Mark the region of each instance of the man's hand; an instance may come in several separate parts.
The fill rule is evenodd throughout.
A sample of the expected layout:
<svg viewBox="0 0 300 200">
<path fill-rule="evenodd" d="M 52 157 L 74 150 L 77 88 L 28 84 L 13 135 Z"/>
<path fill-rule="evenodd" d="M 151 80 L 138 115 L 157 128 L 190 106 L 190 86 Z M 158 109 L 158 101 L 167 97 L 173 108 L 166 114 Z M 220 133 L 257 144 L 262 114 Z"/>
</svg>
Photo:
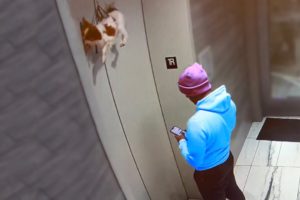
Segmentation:
<svg viewBox="0 0 300 200">
<path fill-rule="evenodd" d="M 181 139 L 185 139 L 185 138 L 184 134 L 180 134 L 182 135 L 175 135 L 175 137 L 178 143 Z"/>
</svg>

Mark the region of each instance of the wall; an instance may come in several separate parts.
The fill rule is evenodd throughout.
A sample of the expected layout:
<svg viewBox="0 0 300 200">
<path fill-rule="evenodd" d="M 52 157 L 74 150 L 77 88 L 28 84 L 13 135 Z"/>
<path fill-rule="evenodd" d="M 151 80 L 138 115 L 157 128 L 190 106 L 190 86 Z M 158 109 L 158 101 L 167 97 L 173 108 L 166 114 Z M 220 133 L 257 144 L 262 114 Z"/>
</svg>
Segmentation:
<svg viewBox="0 0 300 200">
<path fill-rule="evenodd" d="M 191 13 L 196 54 L 199 54 L 202 50 L 208 46 L 210 46 L 212 52 L 214 65 L 214 72 L 213 85 L 216 86 L 223 84 L 225 84 L 237 106 L 237 115 L 238 123 L 232 138 L 232 150 L 236 158 L 237 157 L 243 144 L 245 138 L 250 124 L 251 119 L 250 108 L 251 102 L 249 86 L 252 84 L 248 71 L 247 58 L 247 50 L 245 42 L 244 19 L 244 3 L 236 0 L 227 0 L 226 2 L 218 0 L 211 1 L 207 0 L 201 1 L 191 0 Z"/>
<path fill-rule="evenodd" d="M 0 140 L 0 199 L 14 200 L 18 199 L 29 200 L 44 200 L 48 199 L 75 200 L 89 199 L 98 200 L 120 200 L 125 199 L 105 154 L 90 113 L 68 45 L 54 0 L 17 0 L 13 1 L 1 0 L 0 5 L 1 12 L 0 17 L 1 28 L 0 33 L 1 44 L 0 49 Z"/>
<path fill-rule="evenodd" d="M 212 78 L 213 88 L 225 84 L 233 99 L 236 103 L 238 108 L 237 119 L 238 117 L 238 123 L 232 137 L 232 148 L 233 154 L 237 157 L 241 149 L 245 139 L 251 122 L 249 92 L 249 80 L 247 74 L 246 49 L 244 37 L 243 4 L 238 1 L 232 0 L 226 2 L 214 0 L 215 1 L 207 0 L 200 1 L 194 0 L 189 1 L 171 0 L 160 1 L 158 0 L 142 0 L 143 4 L 146 29 L 153 69 L 166 125 L 170 129 L 174 124 L 185 128 L 187 119 L 191 116 L 194 111 L 194 105 L 190 102 L 178 91 L 177 84 L 178 75 L 182 72 L 184 68 L 198 60 L 198 55 L 203 53 L 203 50 L 210 49 L 213 64 L 207 68 Z M 171 135 L 170 139 L 187 193 L 189 198 L 201 198 L 193 179 L 193 171 L 182 158 L 178 149 L 177 143 Z M 178 63 L 178 69 L 166 70 L 165 58 L 167 56 L 176 56 Z"/>
<path fill-rule="evenodd" d="M 114 170 L 127 199 L 134 199 L 141 200 L 148 199 L 167 200 L 186 199 L 186 194 L 177 168 L 168 137 L 168 132 L 165 126 L 156 90 L 147 45 L 141 4 L 140 0 L 115 1 L 117 7 L 125 14 L 129 36 L 129 42 L 125 47 L 116 49 L 109 57 L 105 66 L 98 62 L 94 65 L 86 57 L 83 51 L 79 29 L 79 20 L 84 16 L 91 20 L 92 7 L 90 2 L 80 0 L 58 1 L 58 4 L 73 55 L 79 71 L 81 78 L 101 140 Z"/>
<path fill-rule="evenodd" d="M 251 107 L 251 113 L 254 121 L 262 121 L 263 114 L 262 107 L 263 109 L 262 102 L 262 97 L 261 90 L 262 80 L 265 80 L 265 76 L 263 79 L 263 74 L 260 66 L 259 53 L 260 46 L 259 41 L 259 31 L 260 29 L 258 25 L 259 19 L 258 10 L 259 12 L 259 1 L 247 0 L 243 1 L 245 18 L 244 20 L 245 24 L 245 39 L 247 50 L 247 54 L 248 74 L 251 79 L 251 83 L 249 86 L 250 91 Z"/>
</svg>

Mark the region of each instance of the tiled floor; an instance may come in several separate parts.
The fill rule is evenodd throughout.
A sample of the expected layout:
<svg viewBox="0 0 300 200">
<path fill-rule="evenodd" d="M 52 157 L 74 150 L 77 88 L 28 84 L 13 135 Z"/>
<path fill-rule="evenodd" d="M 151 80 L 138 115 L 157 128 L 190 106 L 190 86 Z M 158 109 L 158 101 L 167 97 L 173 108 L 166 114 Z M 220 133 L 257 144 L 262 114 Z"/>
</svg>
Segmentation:
<svg viewBox="0 0 300 200">
<path fill-rule="evenodd" d="M 300 143 L 256 140 L 256 138 L 263 124 L 263 122 L 254 122 L 250 130 L 247 138 L 235 166 L 235 175 L 238 184 L 243 191 L 247 200 L 300 200 Z"/>
</svg>

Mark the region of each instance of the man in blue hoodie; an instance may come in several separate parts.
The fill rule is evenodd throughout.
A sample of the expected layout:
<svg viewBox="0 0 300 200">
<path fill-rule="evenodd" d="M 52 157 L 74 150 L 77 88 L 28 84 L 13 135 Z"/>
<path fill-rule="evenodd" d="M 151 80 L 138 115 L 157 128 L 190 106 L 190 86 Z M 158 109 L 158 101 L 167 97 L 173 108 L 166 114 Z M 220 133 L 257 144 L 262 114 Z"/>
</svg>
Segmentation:
<svg viewBox="0 0 300 200">
<path fill-rule="evenodd" d="M 180 91 L 196 105 L 196 113 L 188 120 L 186 133 L 176 137 L 182 155 L 185 159 L 195 170 L 194 177 L 200 192 L 205 200 L 224 200 L 227 198 L 231 200 L 244 200 L 245 198 L 242 192 L 237 185 L 235 179 L 233 172 L 234 163 L 232 154 L 230 151 L 230 141 L 232 132 L 236 124 L 236 107 L 231 98 L 230 94 L 226 92 L 226 88 L 224 85 L 211 92 L 211 86 L 206 73 L 202 66 L 196 63 L 185 69 L 179 78 L 178 85 Z"/>
</svg>

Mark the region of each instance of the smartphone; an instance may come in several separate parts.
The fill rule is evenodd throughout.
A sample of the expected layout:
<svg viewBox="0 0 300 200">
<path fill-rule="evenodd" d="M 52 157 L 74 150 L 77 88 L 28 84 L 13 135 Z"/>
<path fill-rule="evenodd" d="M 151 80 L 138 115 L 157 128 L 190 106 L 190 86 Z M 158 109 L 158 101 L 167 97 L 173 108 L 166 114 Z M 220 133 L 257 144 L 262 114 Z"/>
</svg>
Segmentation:
<svg viewBox="0 0 300 200">
<path fill-rule="evenodd" d="M 183 134 L 183 130 L 180 128 L 175 126 L 171 128 L 170 132 L 173 134 L 178 136 Z"/>
</svg>

